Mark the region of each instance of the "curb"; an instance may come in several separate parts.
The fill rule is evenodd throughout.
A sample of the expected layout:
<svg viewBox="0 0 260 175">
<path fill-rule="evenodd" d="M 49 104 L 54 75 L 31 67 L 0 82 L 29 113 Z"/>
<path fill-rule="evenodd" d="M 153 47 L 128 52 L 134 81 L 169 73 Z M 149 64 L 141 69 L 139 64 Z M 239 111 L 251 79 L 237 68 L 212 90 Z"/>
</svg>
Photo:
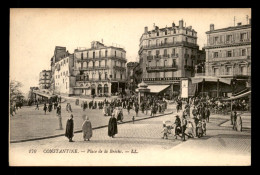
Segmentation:
<svg viewBox="0 0 260 175">
<path fill-rule="evenodd" d="M 43 137 L 30 139 L 18 140 L 14 141 L 10 141 L 10 143 L 20 143 L 22 142 L 33 141 L 46 139 L 53 138 L 63 136 L 65 135 L 63 134 L 59 134 L 50 136 Z M 161 114 L 157 116 L 152 116 L 151 118 L 151 116 L 143 118 L 137 119 L 134 121 L 140 121 L 142 120 L 154 118 L 168 115 L 173 114 L 173 112 L 168 112 L 170 113 Z M 92 128 L 92 130 L 104 128 L 109 126 L 107 125 L 102 125 L 104 126 L 100 126 Z M 124 122 L 118 123 L 118 125 L 132 122 L 132 120 L 128 121 L 126 121 Z M 76 130 L 78 131 L 74 131 L 74 133 L 79 133 L 83 131 L 81 130 Z"/>
</svg>

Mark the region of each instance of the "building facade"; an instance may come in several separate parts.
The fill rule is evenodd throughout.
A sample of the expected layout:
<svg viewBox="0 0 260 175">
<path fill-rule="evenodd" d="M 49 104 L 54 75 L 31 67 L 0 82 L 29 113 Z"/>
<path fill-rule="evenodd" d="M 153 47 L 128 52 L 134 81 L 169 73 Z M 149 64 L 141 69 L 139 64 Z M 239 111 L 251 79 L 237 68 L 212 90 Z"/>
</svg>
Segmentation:
<svg viewBox="0 0 260 175">
<path fill-rule="evenodd" d="M 91 44 L 91 48 L 85 49 L 87 48 L 81 48 L 75 49 L 74 53 L 75 63 L 75 67 L 74 69 L 76 77 L 76 83 L 74 88 L 74 92 L 76 95 L 91 96 L 89 95 L 105 96 L 109 96 L 117 94 L 119 92 L 125 92 L 126 80 L 126 52 L 123 48 L 111 46 L 105 46 L 104 44 L 94 40 Z"/>
<path fill-rule="evenodd" d="M 74 90 L 75 82 L 76 78 L 74 74 L 74 56 L 73 54 L 69 54 L 65 56 L 67 57 L 62 58 L 58 61 L 55 63 L 54 76 L 55 87 L 54 90 L 55 94 L 66 95 L 64 96 L 69 96 L 74 94 Z"/>
<path fill-rule="evenodd" d="M 135 88 L 136 88 L 135 85 L 135 75 L 134 68 L 140 64 L 137 62 L 128 62 L 127 65 L 127 71 L 126 76 L 127 88 L 130 92 L 134 92 Z"/>
<path fill-rule="evenodd" d="M 52 75 L 51 70 L 44 70 L 40 72 L 39 77 L 39 89 L 48 89 L 50 88 Z"/>
<path fill-rule="evenodd" d="M 55 92 L 55 80 L 54 76 L 55 70 L 55 64 L 58 62 L 62 59 L 70 55 L 70 54 L 67 50 L 66 52 L 66 47 L 58 46 L 56 46 L 54 52 L 54 54 L 51 59 L 51 71 L 52 75 L 50 89 L 51 91 Z"/>
<path fill-rule="evenodd" d="M 186 78 L 194 76 L 195 72 L 195 66 L 197 62 L 199 47 L 197 44 L 197 33 L 191 26 L 185 27 L 183 20 L 179 20 L 179 26 L 176 26 L 175 23 L 172 23 L 171 27 L 159 28 L 158 26 L 154 26 L 153 30 L 148 31 L 148 27 L 145 27 L 144 32 L 140 39 L 139 49 L 140 67 L 142 70 L 143 81 L 149 85 L 170 85 L 166 93 L 170 95 L 179 95 L 180 91 L 180 82 L 181 78 Z"/>
<path fill-rule="evenodd" d="M 204 47 L 206 51 L 206 61 L 205 65 L 206 69 L 206 76 L 212 76 L 222 78 L 232 79 L 232 88 L 234 93 L 238 92 L 246 88 L 250 87 L 251 77 L 251 18 L 249 24 L 243 25 L 239 22 L 236 26 L 219 29 L 214 29 L 214 24 L 210 24 L 210 31 L 206 32 L 207 36 L 207 45 Z"/>
</svg>

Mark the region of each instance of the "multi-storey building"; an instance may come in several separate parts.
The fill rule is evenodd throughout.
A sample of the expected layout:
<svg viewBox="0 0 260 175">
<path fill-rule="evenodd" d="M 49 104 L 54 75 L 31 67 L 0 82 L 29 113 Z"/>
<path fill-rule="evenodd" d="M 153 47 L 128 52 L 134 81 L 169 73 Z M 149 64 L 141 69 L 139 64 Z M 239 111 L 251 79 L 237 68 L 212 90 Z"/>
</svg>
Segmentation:
<svg viewBox="0 0 260 175">
<path fill-rule="evenodd" d="M 127 65 L 127 69 L 126 80 L 127 84 L 127 88 L 130 92 L 132 91 L 133 93 L 136 87 L 135 86 L 135 75 L 134 68 L 140 64 L 137 62 L 128 62 Z"/>
<path fill-rule="evenodd" d="M 234 93 L 238 92 L 245 89 L 250 86 L 251 72 L 251 18 L 249 24 L 243 25 L 239 22 L 236 26 L 219 29 L 214 29 L 214 24 L 210 24 L 210 31 L 206 32 L 207 36 L 207 45 L 204 47 L 206 51 L 206 76 L 212 76 L 220 78 L 233 79 L 232 84 L 236 85 L 233 87 Z"/>
<path fill-rule="evenodd" d="M 74 88 L 74 93 L 77 95 L 94 95 L 94 94 L 99 96 L 104 95 L 109 96 L 117 93 L 118 92 L 125 92 L 126 70 L 126 52 L 123 48 L 111 46 L 105 46 L 104 44 L 94 40 L 91 44 L 91 48 L 87 49 L 75 49 L 74 53 L 75 63 L 75 68 L 74 70 L 76 74 L 76 84 Z"/>
<path fill-rule="evenodd" d="M 76 77 L 75 77 L 73 69 L 74 67 L 74 55 L 72 54 L 67 54 L 69 55 L 65 55 L 65 57 L 60 59 L 59 61 L 55 62 L 54 76 L 55 87 L 54 92 L 57 94 L 69 96 L 74 94 L 74 89 Z"/>
<path fill-rule="evenodd" d="M 50 88 L 51 80 L 52 77 L 51 70 L 42 70 L 44 71 L 40 72 L 39 77 L 39 89 L 48 89 Z"/>
<path fill-rule="evenodd" d="M 52 90 L 54 93 L 55 89 L 55 80 L 54 76 L 55 70 L 55 63 L 66 57 L 70 55 L 68 51 L 66 51 L 66 47 L 56 46 L 55 48 L 53 57 L 51 59 L 51 68 L 52 76 L 50 90 Z"/>
<path fill-rule="evenodd" d="M 194 76 L 195 72 L 195 65 L 196 65 L 199 48 L 197 44 L 197 32 L 190 26 L 187 27 L 183 25 L 183 20 L 179 20 L 179 26 L 176 26 L 173 22 L 171 27 L 160 28 L 154 25 L 154 30 L 148 31 L 148 27 L 144 27 L 144 32 L 140 38 L 139 53 L 140 63 L 140 67 L 143 71 L 143 81 L 148 84 L 148 88 L 152 86 L 157 85 L 157 90 L 162 90 L 159 85 L 170 85 L 168 86 L 160 86 L 168 88 L 163 91 L 170 95 L 178 95 L 180 92 L 180 82 L 181 78 L 186 78 Z"/>
</svg>

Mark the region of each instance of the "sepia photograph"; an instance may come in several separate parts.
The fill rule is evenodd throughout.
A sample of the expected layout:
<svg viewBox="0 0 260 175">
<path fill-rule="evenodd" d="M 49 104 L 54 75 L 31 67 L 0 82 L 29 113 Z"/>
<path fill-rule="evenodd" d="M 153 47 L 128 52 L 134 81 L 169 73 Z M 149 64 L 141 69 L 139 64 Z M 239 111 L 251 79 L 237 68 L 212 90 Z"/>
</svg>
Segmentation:
<svg viewBox="0 0 260 175">
<path fill-rule="evenodd" d="M 251 8 L 107 8 L 10 8 L 9 45 L 9 152 L 9 166 L 175 166 L 251 166 Z"/>
</svg>

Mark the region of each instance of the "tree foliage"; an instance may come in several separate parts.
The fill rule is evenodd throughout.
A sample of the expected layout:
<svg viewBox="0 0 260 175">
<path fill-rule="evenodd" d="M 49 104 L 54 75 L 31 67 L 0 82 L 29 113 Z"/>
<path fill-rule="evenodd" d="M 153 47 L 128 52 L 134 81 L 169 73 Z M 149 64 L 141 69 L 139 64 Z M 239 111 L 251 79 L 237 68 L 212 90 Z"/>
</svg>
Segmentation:
<svg viewBox="0 0 260 175">
<path fill-rule="evenodd" d="M 20 89 L 23 86 L 21 82 L 13 80 L 11 80 L 10 83 L 10 102 L 13 103 L 13 102 L 18 101 L 24 98 L 23 94 Z"/>
</svg>

